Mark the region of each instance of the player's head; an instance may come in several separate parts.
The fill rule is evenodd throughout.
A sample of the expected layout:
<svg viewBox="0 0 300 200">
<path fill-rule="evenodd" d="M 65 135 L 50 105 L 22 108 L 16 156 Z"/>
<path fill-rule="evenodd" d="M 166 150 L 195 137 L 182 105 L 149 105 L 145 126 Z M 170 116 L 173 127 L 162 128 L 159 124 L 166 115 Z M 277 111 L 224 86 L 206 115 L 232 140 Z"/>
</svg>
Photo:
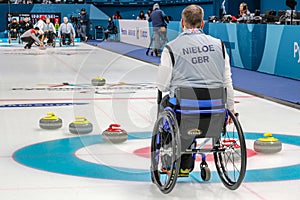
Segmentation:
<svg viewBox="0 0 300 200">
<path fill-rule="evenodd" d="M 160 9 L 160 7 L 158 3 L 155 3 L 153 6 L 153 10 Z"/>
<path fill-rule="evenodd" d="M 46 23 L 50 23 L 51 19 L 50 21 L 50 18 L 46 18 Z"/>
<path fill-rule="evenodd" d="M 38 28 L 40 27 L 35 27 L 34 30 L 36 35 L 38 33 L 40 29 Z"/>
<path fill-rule="evenodd" d="M 45 20 L 46 18 L 45 14 L 44 16 L 43 14 L 40 18 L 40 20 Z"/>
<path fill-rule="evenodd" d="M 86 13 L 86 9 L 84 8 L 82 8 L 81 11 L 81 13 Z"/>
<path fill-rule="evenodd" d="M 63 18 L 64 23 L 68 23 L 68 18 L 66 17 Z"/>
<path fill-rule="evenodd" d="M 195 5 L 194 4 L 186 7 L 182 12 L 182 16 L 181 24 L 183 29 L 201 28 L 203 28 L 204 24 L 203 15 L 204 17 L 204 11 L 201 6 Z"/>
</svg>

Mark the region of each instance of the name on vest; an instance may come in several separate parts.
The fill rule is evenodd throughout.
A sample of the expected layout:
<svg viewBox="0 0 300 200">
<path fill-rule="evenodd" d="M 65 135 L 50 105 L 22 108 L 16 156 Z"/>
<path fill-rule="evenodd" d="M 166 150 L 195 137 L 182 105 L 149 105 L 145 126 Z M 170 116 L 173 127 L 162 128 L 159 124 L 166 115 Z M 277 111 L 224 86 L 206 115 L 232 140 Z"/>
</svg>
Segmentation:
<svg viewBox="0 0 300 200">
<path fill-rule="evenodd" d="M 215 51 L 214 46 L 212 45 L 204 45 L 202 46 L 191 47 L 183 48 L 182 51 L 183 55 L 194 54 L 199 54 L 209 52 Z M 207 55 L 203 56 L 200 56 L 194 57 L 193 56 L 191 61 L 193 64 L 202 63 L 208 63 L 209 61 L 209 56 Z"/>
</svg>

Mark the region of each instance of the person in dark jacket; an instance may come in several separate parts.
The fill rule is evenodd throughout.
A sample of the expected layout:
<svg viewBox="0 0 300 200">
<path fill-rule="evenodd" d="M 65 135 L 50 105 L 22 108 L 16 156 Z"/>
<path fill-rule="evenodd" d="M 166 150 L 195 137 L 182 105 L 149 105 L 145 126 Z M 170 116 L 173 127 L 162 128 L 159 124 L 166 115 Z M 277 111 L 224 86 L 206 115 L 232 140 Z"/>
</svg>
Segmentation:
<svg viewBox="0 0 300 200">
<path fill-rule="evenodd" d="M 79 36 L 80 37 L 82 41 L 86 41 L 87 39 L 87 28 L 89 20 L 89 17 L 87 13 L 85 8 L 83 8 L 82 7 L 81 12 L 78 18 L 79 23 L 80 27 Z"/>
<path fill-rule="evenodd" d="M 13 18 L 10 24 L 9 25 L 9 30 L 10 36 L 12 39 L 16 39 L 18 36 L 20 28 L 20 24 L 18 22 L 16 18 Z"/>
<path fill-rule="evenodd" d="M 111 16 L 110 18 L 109 16 L 108 21 L 107 29 L 104 31 L 105 37 L 104 39 L 107 40 L 110 33 L 111 34 L 115 34 L 115 27 L 114 22 Z"/>
<path fill-rule="evenodd" d="M 21 33 L 23 33 L 32 28 L 33 28 L 33 24 L 32 23 L 29 19 L 28 17 L 24 17 L 23 21 L 20 23 L 21 31 Z"/>
<path fill-rule="evenodd" d="M 151 22 L 152 22 L 153 32 L 153 36 L 152 38 L 154 42 L 154 48 L 153 50 L 156 55 L 156 56 L 160 56 L 160 51 L 161 53 L 162 48 L 167 41 L 167 23 L 169 23 L 168 17 L 165 14 L 160 8 L 158 3 L 155 3 L 153 6 L 153 10 L 148 21 Z"/>
</svg>

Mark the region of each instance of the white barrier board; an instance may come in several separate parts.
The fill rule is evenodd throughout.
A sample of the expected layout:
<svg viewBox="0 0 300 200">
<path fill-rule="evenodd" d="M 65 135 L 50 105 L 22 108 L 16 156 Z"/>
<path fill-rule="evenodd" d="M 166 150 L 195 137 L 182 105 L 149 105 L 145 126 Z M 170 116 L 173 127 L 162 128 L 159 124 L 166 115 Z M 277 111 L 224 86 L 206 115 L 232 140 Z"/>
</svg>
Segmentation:
<svg viewBox="0 0 300 200">
<path fill-rule="evenodd" d="M 123 42 L 135 45 L 144 47 L 148 47 L 150 43 L 150 32 L 149 28 L 148 21 L 144 20 L 122 20 L 122 19 L 118 21 L 120 22 L 119 23 L 120 41 Z"/>
</svg>

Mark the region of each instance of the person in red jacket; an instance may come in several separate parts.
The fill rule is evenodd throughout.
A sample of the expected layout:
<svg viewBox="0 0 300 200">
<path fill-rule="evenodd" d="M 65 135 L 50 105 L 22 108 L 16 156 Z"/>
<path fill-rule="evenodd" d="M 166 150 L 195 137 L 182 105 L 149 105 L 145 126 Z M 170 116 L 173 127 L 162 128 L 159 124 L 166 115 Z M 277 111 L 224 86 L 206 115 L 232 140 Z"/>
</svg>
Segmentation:
<svg viewBox="0 0 300 200">
<path fill-rule="evenodd" d="M 21 35 L 21 40 L 26 43 L 28 43 L 23 47 L 26 49 L 30 49 L 33 43 L 35 42 L 39 44 L 41 48 L 42 46 L 43 48 L 43 42 L 41 42 L 37 36 L 38 32 L 39 32 L 39 28 L 37 27 L 30 29 L 25 32 Z"/>
</svg>

